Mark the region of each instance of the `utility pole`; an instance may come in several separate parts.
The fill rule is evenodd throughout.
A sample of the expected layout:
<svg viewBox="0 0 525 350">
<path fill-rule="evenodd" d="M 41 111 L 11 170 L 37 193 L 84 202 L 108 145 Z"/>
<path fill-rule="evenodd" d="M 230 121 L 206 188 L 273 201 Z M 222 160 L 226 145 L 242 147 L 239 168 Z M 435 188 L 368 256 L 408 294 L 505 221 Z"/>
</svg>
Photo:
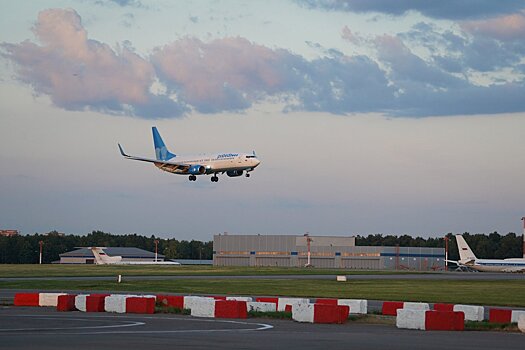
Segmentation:
<svg viewBox="0 0 525 350">
<path fill-rule="evenodd" d="M 157 262 L 158 258 L 158 245 L 159 241 L 158 240 L 154 240 L 155 248 L 155 262 Z"/>
<path fill-rule="evenodd" d="M 42 264 L 42 259 L 43 245 L 43 241 L 39 241 L 39 264 Z"/>
</svg>

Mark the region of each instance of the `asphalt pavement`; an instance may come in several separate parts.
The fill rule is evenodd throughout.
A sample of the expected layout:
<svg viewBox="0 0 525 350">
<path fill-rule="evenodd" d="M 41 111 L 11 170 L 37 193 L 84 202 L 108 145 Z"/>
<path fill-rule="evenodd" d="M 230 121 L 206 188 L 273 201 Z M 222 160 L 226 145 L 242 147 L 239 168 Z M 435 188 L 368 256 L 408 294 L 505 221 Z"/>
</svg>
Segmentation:
<svg viewBox="0 0 525 350">
<path fill-rule="evenodd" d="M 207 319 L 163 314 L 145 315 L 90 313 L 72 312 L 60 313 L 48 308 L 2 307 L 0 311 L 0 349 L 20 350 L 25 349 L 114 349 L 121 348 L 129 350 L 158 349 L 260 349 L 393 349 L 477 349 L 522 349 L 525 342 L 525 334 L 500 332 L 481 332 L 475 331 L 453 332 L 419 331 L 398 329 L 389 325 L 368 325 L 350 322 L 343 325 L 303 324 L 287 320 L 259 319 L 237 320 Z"/>
</svg>

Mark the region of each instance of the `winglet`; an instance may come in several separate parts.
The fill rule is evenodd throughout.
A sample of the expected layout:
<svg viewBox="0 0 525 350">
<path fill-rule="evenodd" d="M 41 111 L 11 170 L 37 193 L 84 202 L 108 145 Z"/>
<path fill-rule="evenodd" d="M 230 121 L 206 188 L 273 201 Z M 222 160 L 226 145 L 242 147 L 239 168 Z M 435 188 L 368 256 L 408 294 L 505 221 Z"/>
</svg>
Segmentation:
<svg viewBox="0 0 525 350">
<path fill-rule="evenodd" d="M 120 152 L 123 157 L 128 157 L 130 156 L 126 154 L 123 149 L 121 145 L 118 143 L 118 145 Z"/>
</svg>

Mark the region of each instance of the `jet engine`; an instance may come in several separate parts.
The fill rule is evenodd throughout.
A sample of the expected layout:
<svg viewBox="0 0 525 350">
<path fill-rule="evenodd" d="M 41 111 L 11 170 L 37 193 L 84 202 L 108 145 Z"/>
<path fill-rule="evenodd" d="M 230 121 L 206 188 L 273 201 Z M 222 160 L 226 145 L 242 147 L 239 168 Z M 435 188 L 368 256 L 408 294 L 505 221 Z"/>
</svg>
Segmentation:
<svg viewBox="0 0 525 350">
<path fill-rule="evenodd" d="M 204 166 L 200 165 L 193 165 L 188 169 L 189 174 L 196 175 L 203 174 L 206 172 L 206 168 Z"/>
</svg>

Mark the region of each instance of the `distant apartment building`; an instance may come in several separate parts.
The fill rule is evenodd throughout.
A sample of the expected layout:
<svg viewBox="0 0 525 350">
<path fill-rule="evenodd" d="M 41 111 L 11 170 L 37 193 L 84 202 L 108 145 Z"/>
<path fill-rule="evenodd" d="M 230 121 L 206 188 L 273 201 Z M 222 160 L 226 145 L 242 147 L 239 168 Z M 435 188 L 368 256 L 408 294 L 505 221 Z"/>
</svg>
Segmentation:
<svg viewBox="0 0 525 350">
<path fill-rule="evenodd" d="M 0 236 L 5 236 L 9 237 L 11 236 L 15 236 L 19 234 L 18 230 L 0 230 Z"/>
</svg>

